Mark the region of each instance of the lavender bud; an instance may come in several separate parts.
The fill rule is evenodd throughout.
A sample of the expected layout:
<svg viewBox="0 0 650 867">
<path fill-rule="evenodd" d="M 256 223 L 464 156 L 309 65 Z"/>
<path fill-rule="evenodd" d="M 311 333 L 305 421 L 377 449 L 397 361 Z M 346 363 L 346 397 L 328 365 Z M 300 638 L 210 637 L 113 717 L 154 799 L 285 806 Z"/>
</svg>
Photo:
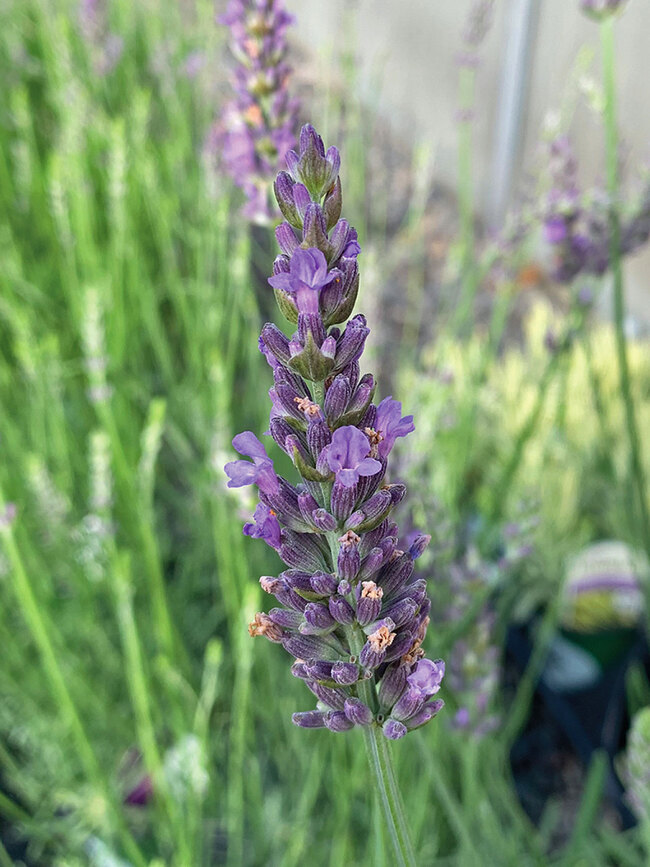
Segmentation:
<svg viewBox="0 0 650 867">
<path fill-rule="evenodd" d="M 344 375 L 340 374 L 335 377 L 326 394 L 324 405 L 325 414 L 329 423 L 334 424 L 339 420 L 346 410 L 349 401 L 352 394 L 352 390 L 348 381 Z"/>
<path fill-rule="evenodd" d="M 325 720 L 326 714 L 320 711 L 307 711 L 292 714 L 292 722 L 299 727 L 308 728 L 322 728 L 326 725 Z"/>
<path fill-rule="evenodd" d="M 337 580 L 335 576 L 327 573 L 318 572 L 311 576 L 310 583 L 312 590 L 320 595 L 327 596 L 336 592 L 337 584 Z"/>
<path fill-rule="evenodd" d="M 281 576 L 288 585 L 294 590 L 301 592 L 308 592 L 311 588 L 311 580 L 312 576 L 310 572 L 306 572 L 294 569 L 290 569 L 283 572 Z"/>
<path fill-rule="evenodd" d="M 297 659 L 329 659 L 336 660 L 336 651 L 322 639 L 315 636 L 306 636 L 299 634 L 287 634 L 282 637 L 281 642 L 286 650 Z"/>
<path fill-rule="evenodd" d="M 313 627 L 320 630 L 325 630 L 334 625 L 334 621 L 326 605 L 318 602 L 311 602 L 305 607 L 304 616 L 308 624 Z"/>
<path fill-rule="evenodd" d="M 383 708 L 388 709 L 392 708 L 395 703 L 406 688 L 406 683 L 407 671 L 406 666 L 389 666 L 386 671 L 380 683 L 378 696 L 380 704 Z"/>
<path fill-rule="evenodd" d="M 346 530 L 354 530 L 360 526 L 364 522 L 365 518 L 364 512 L 360 510 L 357 510 L 350 515 L 346 521 L 344 526 Z"/>
<path fill-rule="evenodd" d="M 406 723 L 409 731 L 425 724 L 435 717 L 444 706 L 444 700 L 436 699 L 426 704 L 412 717 Z"/>
<path fill-rule="evenodd" d="M 261 338 L 266 348 L 280 363 L 284 365 L 288 364 L 290 357 L 289 344 L 288 340 L 278 327 L 271 323 L 266 323 L 263 327 L 261 333 Z"/>
<path fill-rule="evenodd" d="M 282 171 L 278 173 L 273 185 L 276 200 L 283 215 L 290 225 L 298 229 L 302 229 L 302 219 L 299 213 L 294 200 L 293 189 L 295 182 L 289 173 Z"/>
<path fill-rule="evenodd" d="M 371 709 L 358 698 L 349 698 L 345 700 L 344 711 L 346 716 L 353 724 L 362 726 L 371 724 L 374 718 Z"/>
<path fill-rule="evenodd" d="M 323 342 L 321 348 L 321 352 L 326 359 L 334 360 L 336 352 L 337 345 L 335 340 L 330 334 Z"/>
<path fill-rule="evenodd" d="M 329 245 L 327 236 L 325 219 L 322 208 L 314 202 L 310 202 L 307 208 L 304 219 L 303 234 L 304 243 L 311 248 L 316 248 L 324 252 L 328 249 Z"/>
<path fill-rule="evenodd" d="M 361 626 L 366 626 L 378 619 L 382 605 L 383 590 L 372 581 L 364 581 L 357 586 L 357 608 L 356 617 Z"/>
<path fill-rule="evenodd" d="M 411 545 L 408 553 L 412 560 L 418 559 L 430 544 L 431 536 L 429 535 L 422 534 L 417 536 Z"/>
<path fill-rule="evenodd" d="M 342 522 L 352 513 L 357 499 L 357 484 L 348 487 L 335 480 L 331 494 L 331 512 L 338 521 Z"/>
<path fill-rule="evenodd" d="M 334 663 L 323 660 L 311 660 L 304 664 L 310 678 L 317 681 L 328 681 L 332 680 L 332 671 Z"/>
<path fill-rule="evenodd" d="M 332 679 L 341 686 L 348 686 L 357 682 L 359 678 L 359 669 L 356 664 L 337 661 L 332 665 L 331 672 Z"/>
<path fill-rule="evenodd" d="M 315 681 L 311 681 L 307 683 L 308 688 L 313 692 L 322 703 L 335 710 L 343 710 L 346 698 L 346 692 L 338 687 L 329 687 Z"/>
<path fill-rule="evenodd" d="M 358 576 L 360 581 L 368 580 L 375 577 L 384 560 L 384 554 L 381 548 L 373 548 L 362 561 Z"/>
<path fill-rule="evenodd" d="M 305 680 L 310 679 L 311 675 L 309 674 L 308 669 L 306 663 L 302 662 L 295 662 L 291 667 L 291 672 L 293 676 Z"/>
<path fill-rule="evenodd" d="M 402 554 L 396 558 L 380 572 L 379 578 L 379 582 L 384 590 L 385 595 L 390 595 L 406 583 L 413 571 L 413 561 L 408 554 Z"/>
<path fill-rule="evenodd" d="M 339 370 L 354 361 L 357 361 L 363 351 L 365 341 L 370 331 L 366 326 L 366 320 L 363 315 L 359 314 L 348 321 L 345 331 L 338 344 L 335 360 L 336 368 Z"/>
<path fill-rule="evenodd" d="M 337 564 L 337 571 L 339 576 L 350 581 L 354 579 L 360 566 L 360 556 L 358 550 L 358 544 L 344 544 L 340 547 Z"/>
<path fill-rule="evenodd" d="M 393 707 L 391 713 L 392 717 L 400 721 L 404 721 L 415 715 L 420 709 L 424 703 L 424 699 L 415 691 L 407 688 Z"/>
<path fill-rule="evenodd" d="M 325 509 L 319 508 L 312 513 L 312 519 L 316 527 L 323 532 L 331 532 L 335 530 L 337 525 L 336 519 L 328 512 Z"/>
<path fill-rule="evenodd" d="M 393 740 L 399 739 L 407 734 L 407 728 L 403 723 L 389 718 L 384 722 L 382 729 L 383 733 L 388 739 Z"/>
<path fill-rule="evenodd" d="M 387 608 L 384 612 L 385 616 L 389 616 L 394 622 L 397 628 L 411 621 L 417 612 L 419 607 L 418 603 L 411 598 L 408 597 Z"/>
<path fill-rule="evenodd" d="M 310 422 L 307 431 L 307 443 L 312 456 L 318 460 L 323 451 L 331 442 L 332 437 L 331 432 L 326 422 L 319 419 Z M 324 455 L 323 461 L 319 464 L 317 463 L 317 469 L 322 468 L 322 474 L 329 474 L 330 471 Z"/>
<path fill-rule="evenodd" d="M 333 711 L 325 715 L 325 724 L 329 730 L 338 733 L 347 731 L 354 727 L 354 723 L 351 722 L 342 711 Z"/>
<path fill-rule="evenodd" d="M 335 184 L 328 192 L 323 203 L 323 210 L 326 218 L 327 230 L 330 231 L 339 220 L 342 208 L 342 195 L 340 178 L 337 177 Z"/>
<path fill-rule="evenodd" d="M 283 417 L 275 417 L 270 420 L 269 427 L 269 431 L 276 444 L 284 451 L 288 454 L 287 445 L 287 438 L 295 434 L 294 430 Z M 290 440 L 289 445 L 294 441 Z"/>
<path fill-rule="evenodd" d="M 276 228 L 275 233 L 276 239 L 283 254 L 290 258 L 294 251 L 299 245 L 299 241 L 293 228 L 288 222 L 283 222 Z"/>
<path fill-rule="evenodd" d="M 330 613 L 337 622 L 344 625 L 348 625 L 353 623 L 355 618 L 355 613 L 353 609 L 346 599 L 339 595 L 335 595 L 330 598 L 328 604 Z"/>
<path fill-rule="evenodd" d="M 296 611 L 278 608 L 274 608 L 269 611 L 269 616 L 274 623 L 285 628 L 293 629 L 297 629 L 301 623 L 303 618 L 301 613 Z"/>
<path fill-rule="evenodd" d="M 319 509 L 318 504 L 310 492 L 304 492 L 298 495 L 298 504 L 302 515 L 306 522 L 310 524 L 313 522 L 312 514 Z"/>
</svg>

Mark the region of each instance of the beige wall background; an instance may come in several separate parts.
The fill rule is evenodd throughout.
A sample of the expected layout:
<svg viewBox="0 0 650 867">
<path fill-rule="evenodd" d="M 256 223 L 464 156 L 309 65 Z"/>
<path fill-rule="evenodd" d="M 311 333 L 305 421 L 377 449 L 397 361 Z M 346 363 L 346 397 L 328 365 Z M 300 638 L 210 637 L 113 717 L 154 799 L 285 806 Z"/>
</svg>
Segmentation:
<svg viewBox="0 0 650 867">
<path fill-rule="evenodd" d="M 454 185 L 456 174 L 456 140 L 457 70 L 454 60 L 461 46 L 461 35 L 472 0 L 343 0 L 287 0 L 298 21 L 298 38 L 316 52 L 323 77 L 336 75 L 331 59 L 333 46 L 355 48 L 361 94 L 389 118 L 396 133 L 408 141 L 428 140 L 435 149 L 436 174 Z M 521 184 L 526 172 L 533 172 L 540 157 L 540 136 L 550 113 L 561 111 L 566 117 L 574 113 L 570 128 L 577 147 L 584 183 L 603 178 L 603 134 L 587 94 L 598 94 L 600 65 L 598 26 L 581 14 L 579 0 L 537 0 L 537 21 L 530 61 L 530 83 L 522 119 L 520 157 L 514 166 L 515 182 Z M 641 164 L 650 165 L 650 0 L 631 0 L 617 22 L 619 122 L 624 141 L 630 177 L 637 174 Z M 475 174 L 480 206 L 487 207 L 491 183 L 503 62 L 515 17 L 526 0 L 496 0 L 494 24 L 481 49 L 482 63 L 478 70 Z M 650 324 L 650 253 L 644 252 L 627 263 L 630 312 Z M 585 63 L 591 52 L 592 63 Z"/>
</svg>

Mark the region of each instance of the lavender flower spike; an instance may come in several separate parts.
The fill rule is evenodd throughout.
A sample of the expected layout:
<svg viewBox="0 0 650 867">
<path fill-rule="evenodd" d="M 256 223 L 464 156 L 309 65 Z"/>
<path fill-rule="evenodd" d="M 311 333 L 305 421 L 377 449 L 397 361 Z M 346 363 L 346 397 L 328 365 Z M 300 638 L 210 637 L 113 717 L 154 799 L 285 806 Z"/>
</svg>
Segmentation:
<svg viewBox="0 0 650 867">
<path fill-rule="evenodd" d="M 402 417 L 401 403 L 389 396 L 374 406 L 374 377 L 360 374 L 360 360 L 368 330 L 364 316 L 352 316 L 359 283 L 357 233 L 341 215 L 340 155 L 336 148 L 326 149 L 314 128 L 306 125 L 300 136 L 299 151 L 287 153 L 288 170 L 277 175 L 275 194 L 286 221 L 275 232 L 280 248 L 270 280 L 282 314 L 298 328 L 288 340 L 275 326 L 264 325 L 260 344 L 274 373 L 270 430 L 275 442 L 292 457 L 300 478 L 297 485 L 277 476 L 271 458 L 251 431 L 234 437 L 233 446 L 252 461 L 236 460 L 226 465 L 230 486 L 257 484 L 261 497 L 252 522 L 246 524 L 243 533 L 270 543 L 289 568 L 277 578 L 264 578 L 261 585 L 282 606 L 257 615 L 249 630 L 280 644 L 298 660 L 291 669 L 318 699 L 317 710 L 297 712 L 292 719 L 299 726 L 341 733 L 359 726 L 379 743 L 400 738 L 433 718 L 444 704 L 437 697 L 444 674 L 444 662 L 424 658 L 423 645 L 431 609 L 423 581 L 413 576 L 413 563 L 430 539 L 424 535 L 401 551 L 390 513 L 404 495 L 404 486 L 386 483 L 390 453 L 397 440 L 414 430 L 413 416 Z M 231 2 L 230 17 L 244 35 L 250 19 L 233 14 L 246 4 Z M 263 14 L 276 4 L 256 3 Z"/>
<path fill-rule="evenodd" d="M 261 501 L 243 533 L 266 540 L 289 568 L 275 578 L 264 575 L 259 584 L 281 604 L 267 613 L 257 613 L 248 631 L 280 645 L 296 660 L 291 669 L 317 699 L 317 708 L 293 714 L 295 725 L 341 734 L 355 728 L 362 729 L 399 864 L 416 865 L 398 790 L 387 784 L 386 771 L 391 762 L 387 741 L 400 739 L 436 716 L 445 703 L 437 697 L 445 671 L 443 661 L 426 659 L 423 648 L 431 607 L 424 580 L 414 577 L 414 563 L 431 539 L 423 534 L 401 549 L 391 513 L 407 492 L 404 485 L 387 483 L 388 459 L 397 439 L 414 430 L 412 416 L 401 417 L 401 404 L 390 396 L 374 405 L 375 380 L 371 374 L 361 375 L 360 362 L 369 329 L 362 314 L 352 315 L 358 291 L 360 248 L 356 231 L 341 216 L 340 154 L 334 146 L 326 150 L 316 130 L 307 124 L 300 135 L 299 150 L 287 153 L 288 171 L 278 174 L 273 190 L 285 220 L 275 232 L 280 250 L 269 281 L 283 316 L 298 327 L 290 339 L 267 322 L 259 344 L 273 372 L 269 432 L 275 443 L 291 457 L 300 479 L 295 484 L 276 475 L 271 458 L 251 431 L 234 437 L 233 447 L 253 461 L 237 460 L 226 465 L 230 486 L 257 484 Z"/>
<path fill-rule="evenodd" d="M 230 28 L 232 53 L 238 64 L 233 75 L 234 99 L 226 105 L 209 138 L 217 147 L 223 165 L 237 186 L 244 190 L 247 201 L 242 214 L 255 223 L 266 224 L 275 216 L 270 205 L 268 192 L 271 179 L 295 142 L 298 104 L 288 93 L 290 69 L 285 60 L 287 52 L 286 31 L 295 19 L 285 11 L 281 0 L 230 0 L 226 12 L 218 21 Z"/>
</svg>

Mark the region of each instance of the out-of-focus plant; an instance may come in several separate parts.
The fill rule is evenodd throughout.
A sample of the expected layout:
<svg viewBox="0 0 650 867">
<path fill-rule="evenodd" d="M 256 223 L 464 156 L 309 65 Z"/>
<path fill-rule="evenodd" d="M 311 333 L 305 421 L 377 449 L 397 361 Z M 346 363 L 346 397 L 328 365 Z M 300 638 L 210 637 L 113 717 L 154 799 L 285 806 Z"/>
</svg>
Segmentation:
<svg viewBox="0 0 650 867">
<path fill-rule="evenodd" d="M 616 338 L 611 325 L 593 325 L 587 337 L 576 331 L 568 344 L 557 337 L 567 325 L 562 315 L 552 312 L 547 304 L 534 305 L 526 321 L 523 346 L 507 349 L 487 367 L 482 387 L 477 394 L 475 371 L 482 363 L 489 336 L 477 334 L 465 341 L 443 336 L 423 356 L 423 370 L 403 373 L 402 388 L 409 389 L 421 410 L 419 427 L 407 444 L 408 480 L 421 497 L 436 497 L 457 521 L 493 514 L 503 520 L 517 520 L 518 503 L 535 502 L 540 520 L 534 532 L 536 553 L 529 565 L 535 575 L 542 566 L 547 580 L 530 582 L 530 606 L 541 597 L 551 598 L 565 571 L 567 558 L 589 542 L 608 537 L 635 541 L 625 517 L 624 495 L 619 483 L 626 470 L 625 418 L 616 371 Z M 650 363 L 642 341 L 628 343 L 633 394 L 638 398 L 641 424 L 650 424 L 650 411 L 641 397 L 650 387 Z M 550 362 L 561 366 L 561 375 L 539 388 Z M 475 424 L 470 432 L 466 431 L 466 407 L 476 401 Z M 493 537 L 497 535 L 496 525 L 484 529 Z"/>
<path fill-rule="evenodd" d="M 270 186 L 275 174 L 284 164 L 286 153 L 296 143 L 298 102 L 289 92 L 290 69 L 286 61 L 287 48 L 286 31 L 295 19 L 285 10 L 282 0 L 230 0 L 227 11 L 219 20 L 230 28 L 231 49 L 237 64 L 233 72 L 235 99 L 225 105 L 211 135 L 214 156 L 245 194 L 247 200 L 243 210 L 244 216 L 257 223 L 268 224 L 276 213 L 269 197 Z"/>
</svg>

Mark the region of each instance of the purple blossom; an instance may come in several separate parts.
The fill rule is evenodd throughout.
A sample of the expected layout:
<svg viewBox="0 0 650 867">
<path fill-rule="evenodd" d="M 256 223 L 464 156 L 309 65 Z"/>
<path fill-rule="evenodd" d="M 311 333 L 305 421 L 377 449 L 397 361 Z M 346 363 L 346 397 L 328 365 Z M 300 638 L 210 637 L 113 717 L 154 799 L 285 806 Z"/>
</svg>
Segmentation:
<svg viewBox="0 0 650 867">
<path fill-rule="evenodd" d="M 412 691 L 416 692 L 422 699 L 427 699 L 436 694 L 439 690 L 445 671 L 445 665 L 442 660 L 432 661 L 425 658 L 417 662 L 412 671 L 407 677 L 407 681 Z"/>
<path fill-rule="evenodd" d="M 242 460 L 230 462 L 225 466 L 225 470 L 229 477 L 228 487 L 240 487 L 253 484 L 257 484 L 260 490 L 267 494 L 273 494 L 277 492 L 279 484 L 273 466 L 273 462 L 268 456 L 264 446 L 252 432 L 246 431 L 235 436 L 232 442 L 234 447 L 240 454 L 252 458 L 252 463 Z"/>
<path fill-rule="evenodd" d="M 275 513 L 273 510 L 263 503 L 259 503 L 255 510 L 253 522 L 249 522 L 244 525 L 243 533 L 248 536 L 262 539 L 275 549 L 279 549 L 281 544 L 281 528 Z"/>
<path fill-rule="evenodd" d="M 383 459 L 387 458 L 394 445 L 395 441 L 398 437 L 403 437 L 414 431 L 415 427 L 412 415 L 401 417 L 402 403 L 395 400 L 390 396 L 383 399 L 378 406 L 374 429 L 380 437 L 377 448 L 379 456 Z"/>
<path fill-rule="evenodd" d="M 289 271 L 281 271 L 267 280 L 272 287 L 295 295 L 298 310 L 302 313 L 318 313 L 320 291 L 333 280 L 340 280 L 340 271 L 328 272 L 326 258 L 320 250 L 312 247 L 308 249 L 296 248 L 291 257 L 289 264 Z"/>
<path fill-rule="evenodd" d="M 336 474 L 336 479 L 345 487 L 353 487 L 358 481 L 361 476 L 373 476 L 381 470 L 381 462 L 369 457 L 371 446 L 367 436 L 356 427 L 350 425 L 336 429 L 333 435 L 331 444 L 327 448 L 327 462 L 330 470 Z"/>
</svg>

